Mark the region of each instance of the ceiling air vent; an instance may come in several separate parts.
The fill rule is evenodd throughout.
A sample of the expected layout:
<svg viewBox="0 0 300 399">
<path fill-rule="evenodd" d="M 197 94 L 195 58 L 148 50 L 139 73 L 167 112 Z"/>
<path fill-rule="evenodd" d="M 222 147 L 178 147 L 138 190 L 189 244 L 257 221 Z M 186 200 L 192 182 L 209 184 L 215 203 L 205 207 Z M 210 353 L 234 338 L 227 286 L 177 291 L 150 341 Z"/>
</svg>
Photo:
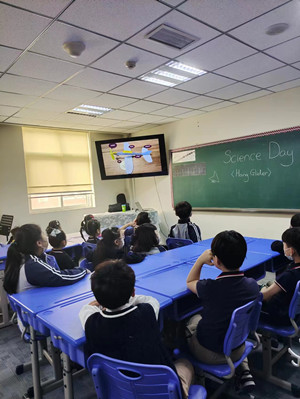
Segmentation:
<svg viewBox="0 0 300 399">
<path fill-rule="evenodd" d="M 173 48 L 179 49 L 183 49 L 195 41 L 199 40 L 199 38 L 192 35 L 163 24 L 158 27 L 145 36 L 145 37 L 149 39 L 169 46 Z"/>
</svg>

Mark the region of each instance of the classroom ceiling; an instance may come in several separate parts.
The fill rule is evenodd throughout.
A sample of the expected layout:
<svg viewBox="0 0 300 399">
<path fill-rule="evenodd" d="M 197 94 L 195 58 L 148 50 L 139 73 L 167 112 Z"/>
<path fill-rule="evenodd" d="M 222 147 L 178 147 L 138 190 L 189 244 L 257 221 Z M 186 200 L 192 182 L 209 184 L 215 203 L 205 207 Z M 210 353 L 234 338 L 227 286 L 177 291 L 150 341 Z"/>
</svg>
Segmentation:
<svg viewBox="0 0 300 399">
<path fill-rule="evenodd" d="M 300 0 L 294 0 L 104 0 L 11 0 L 0 2 L 0 123 L 41 126 L 108 132 L 131 133 L 154 126 L 202 114 L 295 87 L 300 86 Z M 170 88 L 162 85 L 140 80 L 141 76 L 165 64 L 171 59 L 208 72 L 203 75 Z M 146 35 L 163 24 L 196 37 L 195 41 L 181 50 L 149 39 Z M 94 117 L 66 113 L 82 104 L 112 108 L 110 112 Z M 78 58 L 72 58 L 63 50 L 63 43 L 72 41 L 82 41 L 86 48 Z M 132 60 L 136 62 L 135 69 L 126 68 L 125 63 Z"/>
</svg>

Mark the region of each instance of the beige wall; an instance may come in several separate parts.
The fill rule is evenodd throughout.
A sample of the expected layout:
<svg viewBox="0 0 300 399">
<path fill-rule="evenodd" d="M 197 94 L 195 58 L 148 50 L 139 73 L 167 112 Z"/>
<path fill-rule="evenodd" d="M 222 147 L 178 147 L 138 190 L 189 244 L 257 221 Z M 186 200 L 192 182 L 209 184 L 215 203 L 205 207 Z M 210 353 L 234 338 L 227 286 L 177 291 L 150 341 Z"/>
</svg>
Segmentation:
<svg viewBox="0 0 300 399">
<path fill-rule="evenodd" d="M 14 225 L 20 225 L 26 223 L 38 223 L 44 230 L 51 219 L 58 219 L 66 232 L 72 232 L 79 231 L 81 221 L 84 214 L 88 213 L 105 212 L 108 208 L 108 204 L 115 203 L 117 194 L 121 192 L 126 192 L 126 182 L 122 180 L 113 181 L 115 180 L 102 181 L 100 175 L 94 141 L 106 139 L 112 136 L 94 133 L 91 134 L 91 145 L 92 165 L 94 181 L 96 203 L 96 207 L 76 210 L 30 214 L 28 204 L 22 137 L 21 127 L 4 125 L 0 125 L 0 217 L 2 213 L 15 215 Z M 0 242 L 6 239 L 0 235 Z M 49 171 L 44 172 L 49 174 Z"/>
<path fill-rule="evenodd" d="M 137 133 L 136 135 L 164 133 L 167 150 L 205 143 L 289 127 L 298 126 L 300 121 L 300 88 L 274 94 L 237 105 L 232 106 L 202 115 Z M 194 212 L 192 220 L 199 225 L 202 231 L 203 238 L 211 237 L 220 231 L 227 229 L 235 229 L 245 235 L 266 238 L 280 238 L 282 232 L 288 227 L 291 214 L 280 215 L 276 214 L 240 213 L 226 212 Z M 171 203 L 171 195 L 170 176 L 164 177 L 135 179 L 135 198 L 145 207 L 153 207 L 159 209 L 163 232 L 168 232 L 170 226 L 175 223 L 177 219 L 174 214 Z M 296 179 L 298 185 L 300 175 Z"/>
</svg>

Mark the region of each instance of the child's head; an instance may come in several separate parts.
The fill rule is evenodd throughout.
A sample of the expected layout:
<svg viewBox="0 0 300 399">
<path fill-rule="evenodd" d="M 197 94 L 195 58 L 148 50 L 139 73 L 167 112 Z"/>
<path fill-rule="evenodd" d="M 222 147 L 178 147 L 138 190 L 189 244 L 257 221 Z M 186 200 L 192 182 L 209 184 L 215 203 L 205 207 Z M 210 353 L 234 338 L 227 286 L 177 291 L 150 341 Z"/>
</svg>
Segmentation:
<svg viewBox="0 0 300 399">
<path fill-rule="evenodd" d="M 224 266 L 229 270 L 236 270 L 240 268 L 245 258 L 247 250 L 247 245 L 245 240 L 243 236 L 239 233 L 235 231 L 231 230 L 232 231 L 223 231 L 216 235 L 212 242 L 211 247 L 212 254 L 217 257 Z"/>
<path fill-rule="evenodd" d="M 153 224 L 147 223 L 146 223 L 136 228 L 135 233 L 132 239 L 132 244 L 133 248 L 132 248 L 134 252 L 148 252 L 154 247 L 155 247 L 159 244 L 159 240 L 157 235 L 156 232 L 156 228 Z"/>
<path fill-rule="evenodd" d="M 96 238 L 97 237 L 100 235 L 100 222 L 96 219 L 90 219 L 87 223 L 86 227 L 86 231 L 89 236 L 92 237 Z"/>
<path fill-rule="evenodd" d="M 291 219 L 290 223 L 291 227 L 300 227 L 300 213 L 298 213 L 294 215 L 293 216 Z"/>
<path fill-rule="evenodd" d="M 102 242 L 106 247 L 113 247 L 122 248 L 123 246 L 123 241 L 121 236 L 120 231 L 117 227 L 114 227 L 106 229 L 102 232 L 102 239 L 99 244 Z"/>
<path fill-rule="evenodd" d="M 134 295 L 135 275 L 133 269 L 126 264 L 124 260 L 107 260 L 96 267 L 95 271 L 91 278 L 91 288 L 99 304 L 109 309 L 115 309 L 125 304 L 129 301 L 130 297 Z"/>
<path fill-rule="evenodd" d="M 49 236 L 52 230 L 55 229 L 61 230 L 61 226 L 59 221 L 57 220 L 54 220 L 50 221 L 46 229 L 46 232 L 48 236 Z"/>
<path fill-rule="evenodd" d="M 65 247 L 67 243 L 66 235 L 64 231 L 57 229 L 53 229 L 49 235 L 48 236 L 49 242 L 52 247 L 56 249 L 60 249 Z"/>
<path fill-rule="evenodd" d="M 44 252 L 48 245 L 47 236 L 43 233 L 38 225 L 32 224 L 25 224 L 19 228 L 15 235 L 15 241 L 10 246 L 8 250 L 6 264 L 4 282 L 4 287 L 8 294 L 16 293 L 19 278 L 19 274 L 21 265 L 24 261 L 24 255 L 40 255 Z"/>
<path fill-rule="evenodd" d="M 136 225 L 140 226 L 141 225 L 145 223 L 151 223 L 151 220 L 150 220 L 148 212 L 143 212 L 145 211 L 141 212 L 137 215 L 136 220 Z"/>
<path fill-rule="evenodd" d="M 293 258 L 296 256 L 300 256 L 300 227 L 294 227 L 287 229 L 282 235 L 282 237 L 284 252 L 287 257 L 291 257 Z"/>
<path fill-rule="evenodd" d="M 181 219 L 186 219 L 190 217 L 192 213 L 192 206 L 187 201 L 184 201 L 177 203 L 175 207 L 175 214 Z"/>
</svg>

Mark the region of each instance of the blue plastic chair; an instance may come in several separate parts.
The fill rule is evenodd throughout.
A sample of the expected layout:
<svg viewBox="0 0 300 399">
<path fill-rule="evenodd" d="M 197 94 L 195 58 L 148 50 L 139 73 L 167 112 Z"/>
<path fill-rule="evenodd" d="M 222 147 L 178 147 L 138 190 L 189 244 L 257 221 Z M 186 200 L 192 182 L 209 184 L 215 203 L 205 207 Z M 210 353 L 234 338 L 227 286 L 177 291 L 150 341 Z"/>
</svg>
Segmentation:
<svg viewBox="0 0 300 399">
<path fill-rule="evenodd" d="M 219 378 L 224 378 L 229 381 L 224 382 L 214 393 L 212 397 L 216 398 L 223 392 L 230 380 L 235 375 L 235 370 L 249 354 L 252 350 L 254 346 L 254 342 L 246 341 L 250 332 L 255 332 L 257 327 L 262 303 L 261 301 L 261 297 L 238 308 L 233 311 L 229 326 L 226 333 L 223 346 L 223 351 L 227 364 L 213 365 L 200 362 L 200 361 L 193 357 L 188 358 L 194 365 L 196 367 L 207 373 Z M 244 351 L 240 359 L 234 362 L 232 361 L 230 357 L 232 350 L 242 345 L 244 342 L 245 344 Z"/>
<path fill-rule="evenodd" d="M 86 258 L 88 253 L 90 253 L 94 251 L 97 245 L 97 244 L 90 243 L 86 242 L 84 242 L 80 245 L 82 245 L 82 253 L 83 257 L 85 257 Z"/>
<path fill-rule="evenodd" d="M 147 365 L 127 362 L 111 358 L 101 354 L 93 354 L 87 361 L 88 370 L 91 372 L 97 394 L 97 398 L 102 399 L 182 399 L 179 379 L 175 372 L 167 366 L 159 365 Z M 206 392 L 205 387 L 194 385 L 190 387 L 189 394 L 189 399 L 206 399 Z"/>
<path fill-rule="evenodd" d="M 189 239 L 175 238 L 168 238 L 166 241 L 166 242 L 168 249 L 169 250 L 177 248 L 184 246 L 193 244 L 193 241 Z"/>
<path fill-rule="evenodd" d="M 94 267 L 92 262 L 89 262 L 85 257 L 82 261 L 81 259 L 79 266 L 87 269 L 91 271 L 94 271 Z"/>
<path fill-rule="evenodd" d="M 132 239 L 134 232 L 134 227 L 130 226 L 126 228 L 124 232 L 124 246 L 127 251 L 127 253 L 130 249 Z"/>
<path fill-rule="evenodd" d="M 265 380 L 288 391 L 293 393 L 293 396 L 300 397 L 300 387 L 295 384 L 292 384 L 273 375 L 272 369 L 274 364 L 286 353 L 291 345 L 291 338 L 296 337 L 300 331 L 300 281 L 297 282 L 294 294 L 289 307 L 289 316 L 291 324 L 288 326 L 275 326 L 259 320 L 258 328 L 261 335 L 263 362 L 263 366 L 261 371 L 255 370 L 255 374 L 256 374 Z M 279 336 L 284 338 L 286 342 L 280 350 L 272 347 L 272 336 Z"/>
</svg>

